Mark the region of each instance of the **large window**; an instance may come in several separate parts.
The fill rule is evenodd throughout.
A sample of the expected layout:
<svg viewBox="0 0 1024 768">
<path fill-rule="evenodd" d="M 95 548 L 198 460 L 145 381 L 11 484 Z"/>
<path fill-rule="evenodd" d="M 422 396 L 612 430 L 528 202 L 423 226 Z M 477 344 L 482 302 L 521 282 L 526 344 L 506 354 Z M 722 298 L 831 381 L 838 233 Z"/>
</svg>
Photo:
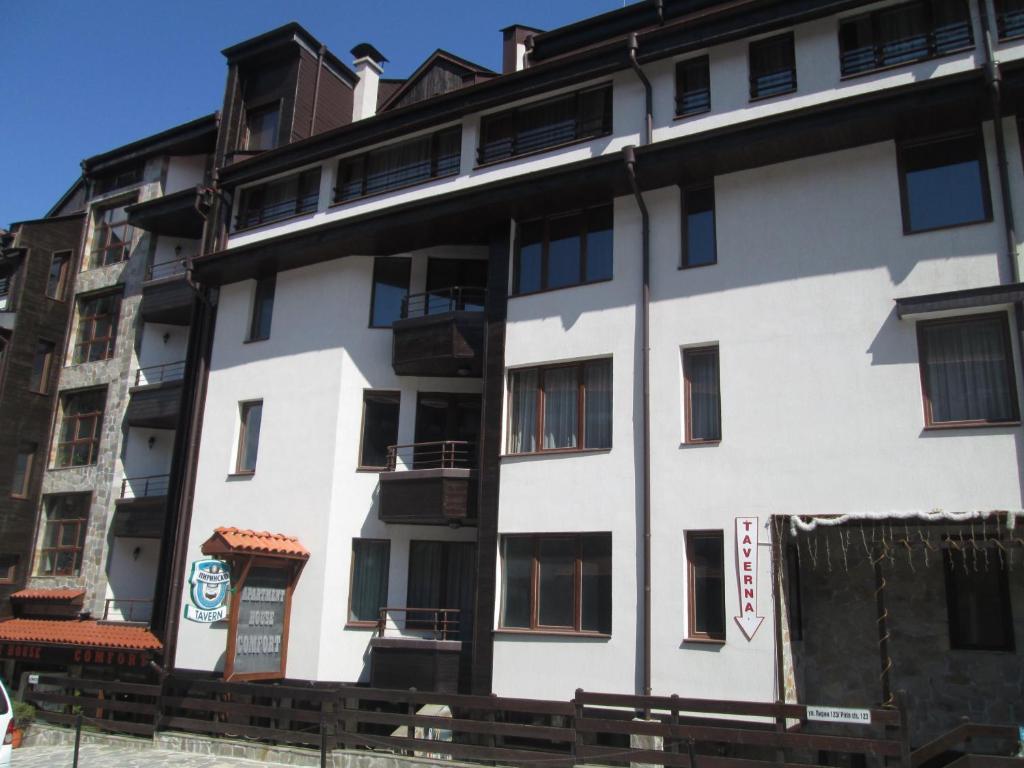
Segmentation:
<svg viewBox="0 0 1024 768">
<path fill-rule="evenodd" d="M 472 542 L 426 541 L 410 541 L 408 582 L 406 603 L 409 607 L 427 609 L 449 609 L 446 613 L 436 613 L 431 610 L 411 612 L 406 616 L 406 627 L 433 630 L 436 625 L 443 639 L 471 639 L 475 576 L 475 546 Z"/>
<path fill-rule="evenodd" d="M 461 127 L 457 126 L 432 134 L 349 158 L 342 159 L 339 163 L 334 202 L 338 203 L 417 184 L 433 179 L 458 174 L 461 152 Z"/>
<path fill-rule="evenodd" d="M 786 33 L 778 36 L 752 42 L 749 47 L 749 67 L 750 97 L 754 99 L 775 96 L 795 91 L 797 87 L 797 80 L 794 49 L 794 38 L 792 33 Z"/>
<path fill-rule="evenodd" d="M 682 189 L 682 239 L 683 249 L 681 263 L 682 268 L 708 265 L 717 263 L 716 225 L 715 218 L 715 196 L 713 183 Z"/>
<path fill-rule="evenodd" d="M 114 353 L 121 294 L 119 292 L 79 298 L 79 321 L 73 357 L 74 364 L 110 359 Z"/>
<path fill-rule="evenodd" d="M 56 448 L 55 467 L 60 468 L 91 465 L 97 462 L 106 393 L 105 388 L 72 393 L 65 395 L 62 400 L 62 413 Z"/>
<path fill-rule="evenodd" d="M 501 625 L 502 629 L 587 633 L 610 635 L 612 630 L 611 565 L 612 542 L 610 533 L 567 535 L 507 535 L 502 538 L 502 578 Z"/>
<path fill-rule="evenodd" d="M 53 369 L 53 360 L 55 352 L 55 343 L 40 338 L 37 343 L 33 361 L 33 365 L 30 375 L 28 390 L 41 394 L 48 393 L 51 372 Z"/>
<path fill-rule="evenodd" d="M 36 452 L 38 447 L 36 443 L 25 442 L 21 444 L 16 455 L 11 487 L 11 495 L 18 498 L 27 498 L 29 494 L 32 473 Z"/>
<path fill-rule="evenodd" d="M 515 370 L 509 373 L 510 419 L 508 441 L 508 453 L 512 454 L 590 449 L 609 449 L 612 443 L 612 371 L 610 358 L 581 363 Z"/>
<path fill-rule="evenodd" d="M 1008 324 L 1005 313 L 996 313 L 923 322 L 918 323 L 918 338 L 926 421 L 927 426 L 966 426 L 1013 422 L 1019 419 L 1016 385 Z"/>
<path fill-rule="evenodd" d="M 407 258 L 379 257 L 374 259 L 370 327 L 377 328 L 390 328 L 393 322 L 401 317 L 403 303 L 409 294 L 410 272 L 411 261 Z"/>
<path fill-rule="evenodd" d="M 687 443 L 715 442 L 721 441 L 721 422 L 719 364 L 719 351 L 717 346 L 684 349 L 683 356 L 685 413 L 686 429 L 685 439 Z"/>
<path fill-rule="evenodd" d="M 254 294 L 252 311 L 250 322 L 248 341 L 267 340 L 270 336 L 276 285 L 276 276 L 271 276 L 257 281 Z"/>
<path fill-rule="evenodd" d="M 350 591 L 348 623 L 356 625 L 375 625 L 379 618 L 380 609 L 387 606 L 389 565 L 390 561 L 390 542 L 387 540 L 357 539 L 352 540 L 352 556 L 350 580 Z"/>
<path fill-rule="evenodd" d="M 274 149 L 278 143 L 280 119 L 280 108 L 277 102 L 272 104 L 247 110 L 246 115 L 244 148 L 251 151 Z"/>
<path fill-rule="evenodd" d="M 236 229 L 250 228 L 298 215 L 316 211 L 318 204 L 321 171 L 318 167 L 313 169 L 242 190 L 240 194 L 239 210 L 236 222 Z"/>
<path fill-rule="evenodd" d="M 688 612 L 687 639 L 724 641 L 726 636 L 725 616 L 723 535 L 720 531 L 704 532 L 686 532 Z"/>
<path fill-rule="evenodd" d="M 983 142 L 979 132 L 942 139 L 900 145 L 898 155 L 901 186 L 904 233 L 912 233 L 991 220 L 991 207 Z"/>
<path fill-rule="evenodd" d="M 359 459 L 360 468 L 380 470 L 388 467 L 388 447 L 397 444 L 400 392 L 366 390 L 363 396 L 363 407 L 362 430 Z"/>
<path fill-rule="evenodd" d="M 120 263 L 129 258 L 132 238 L 134 229 L 128 225 L 125 206 L 129 203 L 125 202 L 113 206 L 97 209 L 94 215 L 94 227 L 89 262 L 92 268 Z"/>
<path fill-rule="evenodd" d="M 240 425 L 236 464 L 236 474 L 251 474 L 255 472 L 258 452 L 262 416 L 263 400 L 240 403 Z"/>
<path fill-rule="evenodd" d="M 881 9 L 871 13 L 843 20 L 840 24 L 841 74 L 846 76 L 935 57 L 974 47 L 969 10 L 966 0 L 918 0 L 918 1 Z"/>
<path fill-rule="evenodd" d="M 982 558 L 965 550 L 955 551 L 946 548 L 943 552 L 950 640 L 952 649 L 1014 651 L 1014 640 L 1007 570 L 1004 560 L 993 553 L 988 557 Z"/>
<path fill-rule="evenodd" d="M 486 116 L 481 119 L 481 137 L 478 152 L 478 163 L 485 164 L 585 139 L 593 138 L 612 133 L 612 86 L 608 84 Z"/>
<path fill-rule="evenodd" d="M 70 270 L 71 251 L 63 251 L 52 254 L 46 290 L 46 295 L 50 298 L 58 300 L 64 300 L 67 291 L 69 268 Z"/>
<path fill-rule="evenodd" d="M 515 259 L 514 294 L 525 294 L 612 279 L 613 266 L 613 209 L 610 204 L 598 207 L 524 222 L 520 225 Z"/>
<path fill-rule="evenodd" d="M 711 105 L 709 57 L 707 55 L 679 62 L 676 66 L 676 115 L 680 117 L 709 112 Z"/>
<path fill-rule="evenodd" d="M 995 0 L 995 4 L 999 37 L 1002 40 L 1024 36 L 1024 0 Z"/>
<path fill-rule="evenodd" d="M 44 502 L 45 518 L 42 545 L 38 562 L 37 573 L 42 576 L 76 576 L 80 574 L 83 547 L 85 542 L 91 496 L 87 494 L 70 494 L 47 497 Z"/>
</svg>

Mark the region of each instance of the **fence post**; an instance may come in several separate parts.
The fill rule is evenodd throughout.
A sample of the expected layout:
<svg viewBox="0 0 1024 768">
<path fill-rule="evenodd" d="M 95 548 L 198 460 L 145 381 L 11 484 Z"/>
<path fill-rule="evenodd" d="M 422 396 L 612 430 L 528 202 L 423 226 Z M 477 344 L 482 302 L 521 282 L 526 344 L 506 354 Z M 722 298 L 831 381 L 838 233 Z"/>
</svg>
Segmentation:
<svg viewBox="0 0 1024 768">
<path fill-rule="evenodd" d="M 577 688 L 574 695 L 572 702 L 574 710 L 572 725 L 573 741 L 572 743 L 574 763 L 579 756 L 579 749 L 580 741 L 582 737 L 580 732 L 577 728 L 577 722 L 584 717 L 582 700 L 584 693 L 583 688 Z"/>
<path fill-rule="evenodd" d="M 326 768 L 327 762 L 327 739 L 326 718 L 324 710 L 324 702 L 321 702 L 320 723 L 320 768 Z"/>
<path fill-rule="evenodd" d="M 410 699 L 407 703 L 407 714 L 409 718 L 406 728 L 407 728 L 407 738 L 411 739 L 415 739 L 415 726 L 413 725 L 412 718 L 415 717 L 416 711 L 416 704 Z M 406 755 L 411 757 L 415 755 L 415 749 L 410 749 L 406 751 Z M 409 692 L 413 694 L 417 692 L 417 687 L 410 687 Z"/>
<path fill-rule="evenodd" d="M 677 694 L 671 694 L 672 706 L 670 716 L 670 721 L 673 731 L 679 726 L 679 711 L 678 700 L 679 698 Z M 680 753 L 680 739 L 674 734 L 667 739 L 664 745 L 665 752 Z"/>
<path fill-rule="evenodd" d="M 76 716 L 75 727 L 75 738 L 72 768 L 78 768 L 80 746 L 81 730 L 83 717 L 80 711 Z"/>
<path fill-rule="evenodd" d="M 901 768 L 912 768 L 912 759 L 906 695 L 906 690 L 899 690 L 896 694 L 896 702 L 899 719 L 900 759 Z"/>
</svg>

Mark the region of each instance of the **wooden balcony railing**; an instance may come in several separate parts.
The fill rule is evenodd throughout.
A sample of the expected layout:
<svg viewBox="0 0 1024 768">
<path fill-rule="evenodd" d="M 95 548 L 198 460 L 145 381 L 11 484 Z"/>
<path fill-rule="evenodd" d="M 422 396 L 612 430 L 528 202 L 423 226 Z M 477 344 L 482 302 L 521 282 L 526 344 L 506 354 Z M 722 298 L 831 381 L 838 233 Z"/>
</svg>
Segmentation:
<svg viewBox="0 0 1024 768">
<path fill-rule="evenodd" d="M 403 299 L 400 314 L 401 319 L 423 317 L 457 311 L 483 311 L 487 289 L 480 287 L 452 286 L 410 295 Z"/>
<path fill-rule="evenodd" d="M 465 441 L 450 441 L 440 441 L 388 446 L 387 467 L 386 471 L 391 472 L 408 469 L 470 469 L 476 466 L 475 444 Z"/>
<path fill-rule="evenodd" d="M 376 632 L 377 637 L 384 638 L 388 625 L 388 614 L 403 614 L 402 628 L 406 630 L 426 631 L 431 633 L 433 640 L 446 640 L 459 639 L 459 609 L 439 608 L 384 607 L 380 609 Z"/>
<path fill-rule="evenodd" d="M 155 497 L 166 496 L 169 488 L 169 474 L 124 478 L 122 482 L 120 498 L 125 499 Z"/>
<path fill-rule="evenodd" d="M 151 366 L 138 369 L 135 378 L 135 386 L 140 386 L 178 381 L 184 379 L 186 360 Z"/>
</svg>

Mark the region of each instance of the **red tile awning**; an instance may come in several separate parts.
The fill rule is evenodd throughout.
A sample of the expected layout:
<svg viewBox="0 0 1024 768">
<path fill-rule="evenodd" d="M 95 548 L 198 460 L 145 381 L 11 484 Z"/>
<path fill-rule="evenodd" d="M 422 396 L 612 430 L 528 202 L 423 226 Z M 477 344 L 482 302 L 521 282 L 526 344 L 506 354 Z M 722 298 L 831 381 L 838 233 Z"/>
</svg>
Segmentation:
<svg viewBox="0 0 1024 768">
<path fill-rule="evenodd" d="M 23 589 L 13 593 L 10 596 L 12 600 L 22 600 L 33 601 L 37 600 L 56 601 L 74 601 L 84 598 L 85 594 L 85 590 L 81 588 L 50 588 L 46 589 Z"/>
<path fill-rule="evenodd" d="M 29 643 L 122 650 L 145 651 L 162 651 L 162 644 L 149 630 L 144 627 L 99 622 L 94 620 L 56 620 L 15 618 L 0 622 L 0 642 Z"/>
<path fill-rule="evenodd" d="M 291 559 L 308 560 L 310 553 L 295 537 L 283 534 L 228 527 L 220 527 L 215 530 L 214 535 L 202 545 L 201 550 L 205 555 L 263 555 Z"/>
</svg>

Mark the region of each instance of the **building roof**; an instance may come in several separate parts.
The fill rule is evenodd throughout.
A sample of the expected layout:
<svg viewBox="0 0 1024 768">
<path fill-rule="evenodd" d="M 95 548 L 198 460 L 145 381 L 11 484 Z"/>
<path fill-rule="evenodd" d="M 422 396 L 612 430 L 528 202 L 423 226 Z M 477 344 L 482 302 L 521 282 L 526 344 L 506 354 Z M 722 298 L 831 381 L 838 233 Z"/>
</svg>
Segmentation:
<svg viewBox="0 0 1024 768">
<path fill-rule="evenodd" d="M 162 643 L 145 627 L 111 623 L 101 623 L 94 620 L 24 619 L 16 618 L 0 622 L 0 640 L 5 641 L 49 644 L 146 651 L 157 651 L 162 649 Z"/>
<path fill-rule="evenodd" d="M 299 541 L 296 537 L 264 531 L 256 531 L 231 527 L 220 527 L 215 530 L 214 535 L 203 544 L 201 549 L 204 554 L 262 554 L 297 559 L 308 559 L 310 553 Z"/>
<path fill-rule="evenodd" d="M 84 597 L 86 591 L 81 588 L 50 588 L 46 589 L 23 589 L 11 594 L 10 596 L 12 600 L 36 600 L 69 601 Z"/>
<path fill-rule="evenodd" d="M 463 86 L 498 77 L 498 73 L 442 49 L 438 48 L 380 105 L 381 110 L 387 109 L 398 102 L 428 75 L 430 71 L 440 63 L 445 62 L 457 69 L 461 75 Z M 420 100 L 439 94 L 434 93 L 427 96 L 421 96 Z"/>
<path fill-rule="evenodd" d="M 214 112 L 155 134 L 83 160 L 82 167 L 86 174 L 96 173 L 104 169 L 157 154 L 201 154 L 212 151 L 218 126 L 219 113 Z"/>
</svg>

